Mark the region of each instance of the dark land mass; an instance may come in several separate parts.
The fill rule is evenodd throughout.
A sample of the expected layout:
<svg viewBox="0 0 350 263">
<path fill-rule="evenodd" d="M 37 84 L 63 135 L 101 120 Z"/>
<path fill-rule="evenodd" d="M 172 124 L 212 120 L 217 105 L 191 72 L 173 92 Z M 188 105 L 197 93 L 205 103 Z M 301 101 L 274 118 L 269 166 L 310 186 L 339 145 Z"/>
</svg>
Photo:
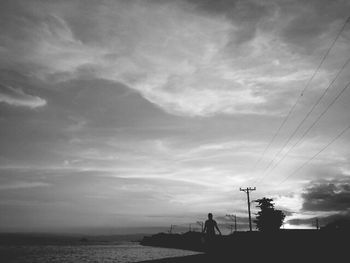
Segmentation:
<svg viewBox="0 0 350 263">
<path fill-rule="evenodd" d="M 281 230 L 273 233 L 264 233 L 256 231 L 248 232 L 235 232 L 234 234 L 226 236 L 217 236 L 214 242 L 208 246 L 203 240 L 203 235 L 198 232 L 188 232 L 184 234 L 168 234 L 162 233 L 143 238 L 141 245 L 184 249 L 203 252 L 203 254 L 185 257 L 164 259 L 144 262 L 162 263 L 211 262 L 219 263 L 224 262 L 348 262 L 349 258 L 349 231 L 327 230 Z"/>
</svg>

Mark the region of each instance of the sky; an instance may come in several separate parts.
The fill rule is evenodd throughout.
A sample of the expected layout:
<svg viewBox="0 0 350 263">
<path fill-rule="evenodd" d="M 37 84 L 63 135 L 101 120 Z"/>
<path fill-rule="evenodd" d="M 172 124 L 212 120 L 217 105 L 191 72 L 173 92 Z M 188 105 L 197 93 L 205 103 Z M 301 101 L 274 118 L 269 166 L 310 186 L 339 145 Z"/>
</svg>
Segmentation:
<svg viewBox="0 0 350 263">
<path fill-rule="evenodd" d="M 347 88 L 350 78 L 350 22 L 350 2 L 346 0 L 280 0 L 181 0 L 79 1 L 1 0 L 0 8 L 0 231 L 71 231 L 78 229 L 122 229 L 144 231 L 158 227 L 168 228 L 171 224 L 184 227 L 206 219 L 210 211 L 226 231 L 232 222 L 226 215 L 237 215 L 239 229 L 247 228 L 247 196 L 239 187 L 257 187 L 250 195 L 253 219 L 257 210 L 254 200 L 264 197 L 273 198 L 276 208 L 286 212 L 285 228 L 315 227 L 314 220 L 318 217 L 321 226 L 332 220 L 350 217 L 350 132 L 347 128 L 350 121 L 350 92 Z"/>
</svg>

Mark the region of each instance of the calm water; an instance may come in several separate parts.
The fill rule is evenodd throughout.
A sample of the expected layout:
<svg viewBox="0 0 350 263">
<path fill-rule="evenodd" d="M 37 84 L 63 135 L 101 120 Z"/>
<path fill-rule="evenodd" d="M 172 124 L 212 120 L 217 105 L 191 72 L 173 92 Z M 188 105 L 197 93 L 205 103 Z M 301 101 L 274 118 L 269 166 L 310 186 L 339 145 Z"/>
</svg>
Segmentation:
<svg viewBox="0 0 350 263">
<path fill-rule="evenodd" d="M 142 246 L 136 243 L 129 243 L 121 245 L 93 245 L 57 246 L 0 246 L 0 261 L 3 263 L 56 263 L 60 262 L 65 263 L 80 263 L 84 262 L 103 263 L 117 263 L 136 262 L 144 260 L 158 259 L 161 258 L 183 256 L 197 254 L 199 254 L 195 252 L 173 249 L 149 247 Z"/>
</svg>

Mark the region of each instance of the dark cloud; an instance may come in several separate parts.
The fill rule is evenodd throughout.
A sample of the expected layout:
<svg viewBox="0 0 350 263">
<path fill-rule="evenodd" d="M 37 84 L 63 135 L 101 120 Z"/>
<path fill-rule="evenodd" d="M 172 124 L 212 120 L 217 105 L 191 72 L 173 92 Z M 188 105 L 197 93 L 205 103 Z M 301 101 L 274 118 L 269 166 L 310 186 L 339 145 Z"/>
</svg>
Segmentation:
<svg viewBox="0 0 350 263">
<path fill-rule="evenodd" d="M 223 16 L 234 23 L 236 29 L 233 37 L 232 44 L 242 44 L 254 38 L 259 22 L 265 18 L 270 17 L 275 11 L 275 6 L 270 4 L 265 3 L 261 3 L 257 1 L 222 0 L 217 1 L 213 0 L 189 0 L 188 2 L 192 4 L 197 11 L 210 15 Z"/>
<path fill-rule="evenodd" d="M 314 183 L 310 187 L 306 188 L 304 193 L 301 195 L 304 200 L 303 205 L 303 211 L 345 211 L 350 209 L 350 179 L 345 180 L 333 180 L 325 181 Z"/>
<path fill-rule="evenodd" d="M 333 222 L 348 221 L 349 223 L 350 219 L 350 213 L 348 210 L 347 212 L 339 213 L 324 217 L 318 218 L 319 222 L 320 222 L 320 226 L 326 226 L 328 224 L 335 223 Z"/>
<path fill-rule="evenodd" d="M 273 6 L 268 3 L 262 3 L 258 1 L 254 1 L 226 0 L 188 0 L 187 2 L 193 4 L 196 9 L 200 11 L 205 12 L 212 15 L 222 15 L 236 23 L 243 25 L 256 24 L 258 23 L 260 19 L 267 16 L 272 13 Z"/>
<path fill-rule="evenodd" d="M 308 1 L 258 1 L 250 0 L 246 1 L 232 0 L 207 0 L 203 1 L 199 0 L 188 0 L 188 2 L 195 6 L 196 10 L 212 15 L 223 16 L 232 21 L 237 28 L 235 35 L 235 44 L 240 43 L 244 43 L 254 38 L 257 30 L 260 29 L 266 31 L 275 31 L 276 37 L 281 39 L 291 47 L 295 52 L 299 52 L 305 55 L 310 55 L 317 50 L 320 42 L 328 39 L 329 34 L 335 36 L 336 28 L 343 24 L 349 15 L 350 5 L 349 1 L 316 0 Z"/>
<path fill-rule="evenodd" d="M 286 216 L 291 216 L 295 213 L 288 210 L 282 209 L 277 207 L 277 209 L 281 210 Z"/>
<path fill-rule="evenodd" d="M 307 218 L 296 218 L 286 221 L 286 223 L 296 226 L 305 225 L 316 227 L 316 220 L 318 220 L 319 227 L 323 227 L 329 224 L 334 222 L 345 221 L 349 221 L 350 219 L 350 212 L 344 212 L 342 213 L 337 213 L 327 216 L 323 216 Z"/>
<path fill-rule="evenodd" d="M 349 15 L 350 6 L 349 1 L 339 1 L 323 0 L 321 1 L 287 1 L 280 6 L 281 17 L 284 17 L 287 22 L 281 29 L 281 35 L 282 39 L 297 51 L 309 56 L 320 47 L 319 43 L 324 41 L 329 42 L 329 36 L 335 37 L 336 33 L 338 33 L 342 25 L 346 20 Z M 348 31 L 349 27 L 344 30 Z"/>
</svg>

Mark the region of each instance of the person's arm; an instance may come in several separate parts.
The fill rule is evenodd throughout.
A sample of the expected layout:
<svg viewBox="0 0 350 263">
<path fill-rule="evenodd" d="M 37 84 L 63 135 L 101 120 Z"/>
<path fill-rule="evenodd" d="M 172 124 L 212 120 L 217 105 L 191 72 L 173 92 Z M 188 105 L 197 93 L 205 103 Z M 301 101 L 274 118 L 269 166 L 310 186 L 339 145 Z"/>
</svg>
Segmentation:
<svg viewBox="0 0 350 263">
<path fill-rule="evenodd" d="M 216 221 L 214 225 L 215 227 L 219 233 L 221 235 L 222 235 L 220 229 L 219 229 L 217 224 Z"/>
<path fill-rule="evenodd" d="M 205 233 L 207 229 L 207 223 L 205 222 L 204 228 L 202 232 L 203 233 Z"/>
</svg>

